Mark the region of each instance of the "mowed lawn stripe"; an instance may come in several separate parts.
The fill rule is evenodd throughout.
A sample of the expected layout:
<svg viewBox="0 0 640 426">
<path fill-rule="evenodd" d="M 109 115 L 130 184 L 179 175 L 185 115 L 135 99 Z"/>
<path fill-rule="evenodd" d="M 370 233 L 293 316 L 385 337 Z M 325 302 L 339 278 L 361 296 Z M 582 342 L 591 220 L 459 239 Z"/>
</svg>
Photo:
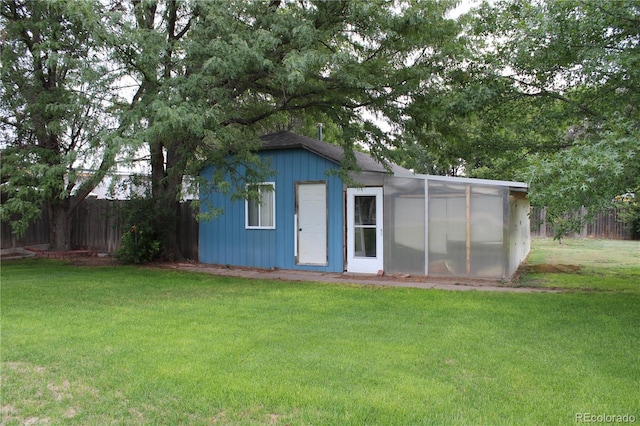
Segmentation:
<svg viewBox="0 0 640 426">
<path fill-rule="evenodd" d="M 581 292 L 554 294 L 517 294 L 445 291 L 250 280 L 132 267 L 86 268 L 45 261 L 7 262 L 2 267 L 2 331 L 3 419 L 9 424 L 35 419 L 42 422 L 80 424 L 148 424 L 152 423 L 287 424 L 565 424 L 575 419 L 576 413 L 630 413 L 640 419 L 638 384 L 640 380 L 640 334 L 639 293 Z"/>
</svg>

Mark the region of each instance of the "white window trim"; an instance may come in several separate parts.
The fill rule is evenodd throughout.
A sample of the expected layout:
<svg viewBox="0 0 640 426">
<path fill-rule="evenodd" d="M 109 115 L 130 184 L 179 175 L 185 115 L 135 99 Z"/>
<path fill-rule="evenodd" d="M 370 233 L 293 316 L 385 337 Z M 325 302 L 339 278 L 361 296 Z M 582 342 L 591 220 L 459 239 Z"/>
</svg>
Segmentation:
<svg viewBox="0 0 640 426">
<path fill-rule="evenodd" d="M 259 183 L 249 184 L 247 186 L 255 185 L 259 187 L 263 186 L 270 186 L 274 189 L 270 193 L 272 200 L 273 212 L 272 210 L 273 220 L 273 225 L 269 226 L 249 226 L 249 201 L 251 200 L 245 199 L 245 229 L 249 229 L 253 230 L 260 229 L 276 229 L 276 197 L 275 199 L 276 187 L 275 182 L 257 182 Z M 262 215 L 262 204 L 258 202 L 258 220 L 261 221 Z M 259 194 L 262 194 L 262 190 L 259 188 Z"/>
</svg>

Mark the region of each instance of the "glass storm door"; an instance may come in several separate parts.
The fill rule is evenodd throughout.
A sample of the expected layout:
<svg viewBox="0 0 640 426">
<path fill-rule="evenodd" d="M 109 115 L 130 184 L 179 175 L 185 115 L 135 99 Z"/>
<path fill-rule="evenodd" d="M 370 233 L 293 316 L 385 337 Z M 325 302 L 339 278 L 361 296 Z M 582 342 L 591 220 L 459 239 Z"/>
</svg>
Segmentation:
<svg viewBox="0 0 640 426">
<path fill-rule="evenodd" d="M 381 187 L 373 188 L 347 188 L 347 272 L 376 273 L 383 268 L 383 192 Z"/>
</svg>

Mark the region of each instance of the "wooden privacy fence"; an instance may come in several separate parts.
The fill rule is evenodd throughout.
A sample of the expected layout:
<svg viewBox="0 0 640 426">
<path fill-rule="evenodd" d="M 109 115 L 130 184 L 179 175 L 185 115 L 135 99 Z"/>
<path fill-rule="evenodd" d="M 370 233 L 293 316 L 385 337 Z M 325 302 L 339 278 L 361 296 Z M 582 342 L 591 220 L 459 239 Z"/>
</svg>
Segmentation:
<svg viewBox="0 0 640 426">
<path fill-rule="evenodd" d="M 34 246 L 48 243 L 49 235 L 49 223 L 47 215 L 45 211 L 42 218 L 30 225 L 27 229 L 24 236 L 18 237 L 11 232 L 11 228 L 8 222 L 2 221 L 0 227 L 1 236 L 0 237 L 1 249 L 9 249 L 20 248 L 30 246 Z"/>
<path fill-rule="evenodd" d="M 117 200 L 103 200 L 89 199 L 84 201 L 74 210 L 71 220 L 71 246 L 75 249 L 84 249 L 98 252 L 115 253 L 120 246 L 121 237 L 126 231 L 122 213 L 127 201 Z M 24 237 L 17 237 L 11 233 L 11 229 L 8 223 L 2 222 L 1 227 L 2 234 L 1 239 L 2 249 L 12 249 L 49 243 L 49 221 L 45 211 L 42 218 L 31 225 L 27 230 Z M 193 215 L 193 211 L 189 203 L 181 203 L 178 220 L 178 244 L 182 253 L 187 259 L 198 260 L 198 224 Z"/>
<path fill-rule="evenodd" d="M 119 247 L 121 238 L 125 231 L 121 212 L 125 205 L 126 201 L 114 200 L 86 200 L 74 210 L 71 221 L 71 244 L 73 248 L 81 248 L 94 251 L 112 253 L 116 252 Z"/>
<path fill-rule="evenodd" d="M 626 224 L 620 221 L 618 217 L 620 210 L 615 208 L 599 213 L 592 222 L 585 224 L 580 232 L 575 234 L 569 235 L 569 237 L 580 238 L 624 239 L 629 239 L 631 235 Z M 546 209 L 533 207 L 530 214 L 531 232 L 531 236 L 538 237 L 553 237 L 553 230 L 550 224 L 546 222 Z M 579 214 L 586 215 L 586 209 L 582 208 Z"/>
</svg>

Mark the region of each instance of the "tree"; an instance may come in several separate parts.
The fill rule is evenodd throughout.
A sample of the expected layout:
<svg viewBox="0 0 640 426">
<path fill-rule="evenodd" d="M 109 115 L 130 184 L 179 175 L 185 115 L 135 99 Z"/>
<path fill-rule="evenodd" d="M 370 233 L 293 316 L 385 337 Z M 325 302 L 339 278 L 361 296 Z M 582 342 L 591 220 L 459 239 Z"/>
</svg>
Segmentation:
<svg viewBox="0 0 640 426">
<path fill-rule="evenodd" d="M 183 176 L 198 169 L 203 162 L 216 163 L 219 171 L 215 185 L 221 190 L 233 190 L 246 197 L 244 179 L 256 179 L 269 170 L 255 154 L 261 132 L 280 125 L 293 117 L 324 117 L 341 130 L 340 141 L 349 153 L 359 142 L 383 159 L 393 139 L 383 132 L 376 121 L 361 119 L 364 109 L 394 122 L 400 120 L 416 91 L 425 93 L 456 55 L 458 25 L 444 16 L 455 2 L 383 1 L 286 1 L 258 2 L 238 1 L 179 3 L 174 1 L 144 2 L 134 0 L 125 7 L 124 15 L 135 18 L 121 20 L 119 58 L 139 84 L 128 118 L 138 140 L 148 145 L 152 171 L 153 195 L 161 205 L 177 206 Z M 167 256 L 179 256 L 174 233 L 169 222 L 166 228 Z M 345 155 L 345 169 L 354 166 L 353 155 Z M 222 178 L 227 175 L 234 177 L 236 183 L 232 189 Z M 248 175 L 238 174 L 240 163 L 249 171 Z"/>
<path fill-rule="evenodd" d="M 11 221 L 14 231 L 23 233 L 29 222 L 41 217 L 42 208 L 46 208 L 50 223 L 50 248 L 58 250 L 70 250 L 70 214 L 103 178 L 114 162 L 118 145 L 110 133 L 115 120 L 109 109 L 114 102 L 113 86 L 115 74 L 106 64 L 102 33 L 100 3 L 87 1 L 65 1 L 49 2 L 6 0 L 0 5 L 0 23 L 2 29 L 0 109 L 2 113 L 0 124 L 4 140 L 2 148 L 2 219 Z"/>
<path fill-rule="evenodd" d="M 548 207 L 548 216 L 552 221 L 580 223 L 568 219 L 583 205 L 593 214 L 610 204 L 616 195 L 637 191 L 640 187 L 640 66 L 640 7 L 636 1 L 620 1 L 612 2 L 567 0 L 556 2 L 506 0 L 484 4 L 471 15 L 466 29 L 474 52 L 460 72 L 466 82 L 458 87 L 475 88 L 472 92 L 484 105 L 472 111 L 486 129 L 479 133 L 496 154 L 496 159 L 512 159 L 525 173 L 513 173 L 514 178 L 526 179 L 530 184 L 530 198 L 535 205 Z"/>
<path fill-rule="evenodd" d="M 162 220 L 163 226 L 155 231 L 160 234 L 166 258 L 181 258 L 177 244 L 176 226 L 183 179 L 189 159 L 193 158 L 196 141 L 202 137 L 202 133 L 193 132 L 184 124 L 199 117 L 184 115 L 185 110 L 173 110 L 167 100 L 176 97 L 174 87 L 178 80 L 185 77 L 183 40 L 187 37 L 191 26 L 198 13 L 199 7 L 195 2 L 179 2 L 175 0 L 159 1 L 143 1 L 139 0 L 121 1 L 114 0 L 110 7 L 115 12 L 110 24 L 110 43 L 114 49 L 113 59 L 122 65 L 134 89 L 128 108 L 122 111 L 121 122 L 130 136 L 130 153 L 135 156 L 141 151 L 146 153 L 151 170 L 151 197 L 155 208 L 148 212 L 151 222 Z"/>
</svg>

